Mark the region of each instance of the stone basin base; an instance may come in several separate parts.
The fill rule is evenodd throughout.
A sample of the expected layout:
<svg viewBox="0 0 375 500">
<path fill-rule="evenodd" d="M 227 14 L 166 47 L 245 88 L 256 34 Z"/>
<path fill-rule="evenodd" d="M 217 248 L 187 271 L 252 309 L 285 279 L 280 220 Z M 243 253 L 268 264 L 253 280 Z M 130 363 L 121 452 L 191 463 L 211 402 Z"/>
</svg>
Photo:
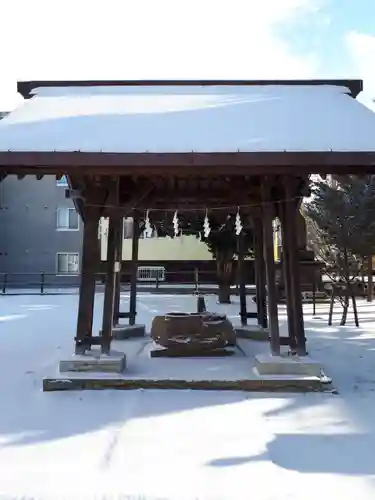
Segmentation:
<svg viewBox="0 0 375 500">
<path fill-rule="evenodd" d="M 169 313 L 163 316 L 155 316 L 152 323 L 151 330 L 151 338 L 158 344 L 166 348 L 169 348 L 177 345 L 183 349 L 183 345 L 216 349 L 236 345 L 236 332 L 232 324 L 225 316 L 207 312 L 186 314 L 182 313 Z"/>
</svg>

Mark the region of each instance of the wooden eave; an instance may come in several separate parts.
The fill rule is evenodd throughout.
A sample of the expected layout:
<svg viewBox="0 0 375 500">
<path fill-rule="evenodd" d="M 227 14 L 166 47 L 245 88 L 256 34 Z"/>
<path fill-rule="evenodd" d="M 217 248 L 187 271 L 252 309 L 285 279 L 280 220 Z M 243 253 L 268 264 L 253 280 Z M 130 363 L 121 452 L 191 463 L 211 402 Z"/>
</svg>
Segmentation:
<svg viewBox="0 0 375 500">
<path fill-rule="evenodd" d="M 28 175 L 66 175 L 71 176 L 80 175 L 151 175 L 188 177 L 193 176 L 203 176 L 228 175 L 232 176 L 247 175 L 281 175 L 299 173 L 303 174 L 362 173 L 373 173 L 375 169 L 375 152 L 290 152 L 286 151 L 268 152 L 201 153 L 139 153 L 67 152 L 18 152 L 8 151 L 0 153 L 0 173 Z"/>
<path fill-rule="evenodd" d="M 301 86 L 329 85 L 347 87 L 350 91 L 350 95 L 355 99 L 363 89 L 363 81 L 358 79 L 312 79 L 310 80 L 77 80 L 58 80 L 54 81 L 46 80 L 23 81 L 17 83 L 17 91 L 26 99 L 32 97 L 32 91 L 37 88 L 44 87 L 79 87 L 112 86 L 216 86 L 261 86 L 280 85 Z"/>
</svg>

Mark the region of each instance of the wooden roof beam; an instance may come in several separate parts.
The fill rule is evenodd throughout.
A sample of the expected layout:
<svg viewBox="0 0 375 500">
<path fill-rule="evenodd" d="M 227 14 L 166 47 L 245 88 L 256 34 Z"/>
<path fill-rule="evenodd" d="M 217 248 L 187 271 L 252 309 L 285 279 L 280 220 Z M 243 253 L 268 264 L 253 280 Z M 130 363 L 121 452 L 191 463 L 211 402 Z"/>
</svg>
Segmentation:
<svg viewBox="0 0 375 500">
<path fill-rule="evenodd" d="M 336 173 L 346 171 L 375 171 L 375 151 L 352 152 L 340 151 L 305 152 L 283 151 L 254 152 L 212 153 L 103 153 L 69 152 L 8 152 L 0 152 L 0 171 L 11 174 L 23 173 L 30 174 L 40 173 L 44 175 L 48 174 L 79 175 L 83 172 L 88 175 L 115 175 L 125 176 L 130 175 L 172 177 L 199 177 L 204 178 L 222 176 L 281 174 L 294 174 L 296 168 L 303 169 L 305 174 L 316 173 Z"/>
<path fill-rule="evenodd" d="M 358 79 L 323 79 L 289 80 L 230 80 L 224 79 L 214 80 L 209 80 L 75 80 L 58 80 L 54 81 L 48 80 L 23 81 L 17 82 L 17 91 L 26 99 L 32 97 L 32 90 L 41 87 L 86 87 L 109 86 L 150 86 L 154 87 L 167 86 L 259 86 L 282 85 L 298 86 L 309 85 L 330 85 L 346 87 L 350 89 L 350 95 L 355 98 L 363 89 L 363 81 Z"/>
</svg>

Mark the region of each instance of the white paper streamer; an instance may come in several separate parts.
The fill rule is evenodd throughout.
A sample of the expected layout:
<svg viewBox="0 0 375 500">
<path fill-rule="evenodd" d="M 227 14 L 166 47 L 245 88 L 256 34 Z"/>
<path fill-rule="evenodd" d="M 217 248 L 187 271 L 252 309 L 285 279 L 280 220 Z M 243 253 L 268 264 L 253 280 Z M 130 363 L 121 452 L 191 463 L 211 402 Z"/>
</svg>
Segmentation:
<svg viewBox="0 0 375 500">
<path fill-rule="evenodd" d="M 206 239 L 209 235 L 211 231 L 210 223 L 208 217 L 207 210 L 206 213 L 203 225 L 204 231 L 204 236 Z"/>
<path fill-rule="evenodd" d="M 150 222 L 149 216 L 149 212 L 148 209 L 146 213 L 145 224 L 145 234 L 147 238 L 151 238 L 153 234 L 153 229 Z"/>
<path fill-rule="evenodd" d="M 173 220 L 173 224 L 174 232 L 175 237 L 179 235 L 180 230 L 179 229 L 179 223 L 177 210 L 174 214 Z"/>
<path fill-rule="evenodd" d="M 241 232 L 243 228 L 241 219 L 240 215 L 239 210 L 239 208 L 236 215 L 235 224 L 235 232 L 237 236 L 240 235 Z"/>
</svg>

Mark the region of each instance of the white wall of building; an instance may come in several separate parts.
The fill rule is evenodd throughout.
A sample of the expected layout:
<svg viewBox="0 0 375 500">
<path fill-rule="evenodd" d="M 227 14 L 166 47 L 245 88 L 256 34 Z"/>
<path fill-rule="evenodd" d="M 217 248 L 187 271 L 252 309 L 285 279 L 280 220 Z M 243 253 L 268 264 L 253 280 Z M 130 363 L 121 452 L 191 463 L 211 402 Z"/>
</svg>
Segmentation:
<svg viewBox="0 0 375 500">
<path fill-rule="evenodd" d="M 157 237 L 147 238 L 141 237 L 139 241 L 139 261 L 158 261 L 179 260 L 183 261 L 196 260 L 211 260 L 212 256 L 205 244 L 200 241 L 193 235 L 184 235 L 175 238 L 165 237 Z M 99 237 L 101 241 L 101 259 L 106 261 L 107 245 L 108 219 L 102 218 L 99 229 Z M 127 237 L 123 239 L 123 243 L 122 260 L 126 261 L 131 259 L 131 254 L 132 240 L 129 236 L 129 232 L 125 222 L 125 232 L 128 232 Z"/>
</svg>

